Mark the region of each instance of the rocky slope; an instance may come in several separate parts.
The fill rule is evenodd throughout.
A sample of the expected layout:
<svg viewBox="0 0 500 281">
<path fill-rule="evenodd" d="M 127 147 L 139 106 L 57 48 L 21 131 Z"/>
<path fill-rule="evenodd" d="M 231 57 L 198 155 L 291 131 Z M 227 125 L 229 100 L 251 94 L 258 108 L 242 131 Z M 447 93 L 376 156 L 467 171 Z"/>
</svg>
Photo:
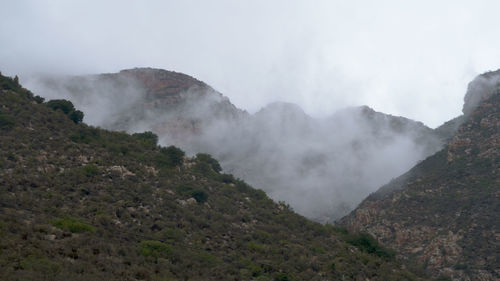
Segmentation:
<svg viewBox="0 0 500 281">
<path fill-rule="evenodd" d="M 381 188 L 361 203 L 356 210 L 340 222 L 351 229 L 367 231 L 379 239 L 382 243 L 396 249 L 404 258 L 417 260 L 436 276 L 440 274 L 448 275 L 454 280 L 500 280 L 500 172 L 500 85 L 499 81 L 500 71 L 482 74 L 470 83 L 465 99 L 463 123 L 445 148 L 420 163 L 407 173 Z"/>
<path fill-rule="evenodd" d="M 251 115 L 236 108 L 228 99 L 205 84 L 187 75 L 163 70 L 138 68 L 111 74 L 50 79 L 45 78 L 29 84 L 40 95 L 51 98 L 69 98 L 86 113 L 85 121 L 104 128 L 134 132 L 149 130 L 159 134 L 161 144 L 174 144 L 184 149 L 190 154 L 201 152 L 209 153 L 219 160 L 224 170 L 230 172 L 267 192 L 275 201 L 285 201 L 301 214 L 322 222 L 333 221 L 348 213 L 376 187 L 399 175 L 418 162 L 441 148 L 443 134 L 438 134 L 421 123 L 404 118 L 379 113 L 367 107 L 352 108 L 340 111 L 328 118 L 318 119 L 310 117 L 296 105 L 285 103 L 274 103 Z M 444 135 L 450 135 L 449 131 L 443 130 Z"/>
<path fill-rule="evenodd" d="M 220 167 L 215 159 L 202 153 L 188 159 L 179 148 L 156 146 L 157 136 L 149 132 L 131 135 L 90 127 L 69 116 L 76 111 L 68 100 L 43 103 L 43 99 L 22 88 L 17 81 L 0 75 L 0 203 L 0 280 L 309 280 L 423 280 L 410 272 L 403 270 L 390 252 L 381 247 L 370 236 L 350 234 L 341 229 L 312 222 L 296 214 L 286 204 L 276 204 L 262 192 L 227 174 L 220 174 Z"/>
</svg>

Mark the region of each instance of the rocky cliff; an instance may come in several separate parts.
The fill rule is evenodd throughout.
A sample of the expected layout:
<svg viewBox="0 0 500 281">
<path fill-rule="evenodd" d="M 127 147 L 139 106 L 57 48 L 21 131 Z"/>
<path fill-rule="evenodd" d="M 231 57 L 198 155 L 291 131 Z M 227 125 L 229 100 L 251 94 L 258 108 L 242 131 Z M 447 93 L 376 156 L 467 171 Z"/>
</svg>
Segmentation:
<svg viewBox="0 0 500 281">
<path fill-rule="evenodd" d="M 367 231 L 377 237 L 382 243 L 391 247 L 398 251 L 402 257 L 417 261 L 436 276 L 445 274 L 455 280 L 500 280 L 500 190 L 500 95 L 497 71 L 484 74 L 475 79 L 469 86 L 465 101 L 463 122 L 445 148 L 421 162 L 407 173 L 381 188 L 365 200 L 349 215 L 342 219 L 341 223 L 351 229 Z"/>
</svg>

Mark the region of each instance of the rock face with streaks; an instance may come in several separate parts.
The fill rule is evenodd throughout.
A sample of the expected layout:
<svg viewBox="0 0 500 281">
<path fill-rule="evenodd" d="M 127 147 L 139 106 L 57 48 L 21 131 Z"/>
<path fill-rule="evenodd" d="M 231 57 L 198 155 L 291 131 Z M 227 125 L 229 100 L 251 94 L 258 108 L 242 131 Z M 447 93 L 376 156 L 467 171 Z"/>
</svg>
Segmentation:
<svg viewBox="0 0 500 281">
<path fill-rule="evenodd" d="M 445 148 L 418 164 L 407 173 L 384 186 L 364 200 L 353 212 L 340 221 L 350 229 L 366 231 L 374 235 L 384 244 L 397 250 L 402 257 L 417 261 L 435 275 L 448 275 L 454 280 L 500 280 L 500 185 L 500 71 L 483 74 L 470 83 L 465 99 L 463 123 Z"/>
</svg>

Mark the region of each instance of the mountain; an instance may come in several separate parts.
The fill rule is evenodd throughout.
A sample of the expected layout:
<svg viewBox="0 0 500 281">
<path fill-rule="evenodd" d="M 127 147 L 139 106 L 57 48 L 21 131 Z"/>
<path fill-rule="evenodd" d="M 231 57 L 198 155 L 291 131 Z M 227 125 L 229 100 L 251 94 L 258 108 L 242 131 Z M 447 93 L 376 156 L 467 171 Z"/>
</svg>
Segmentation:
<svg viewBox="0 0 500 281">
<path fill-rule="evenodd" d="M 238 119 L 248 114 L 238 109 L 230 103 L 228 98 L 224 96 L 203 82 L 185 74 L 164 70 L 148 68 L 136 68 L 108 74 L 81 76 L 44 76 L 28 81 L 30 88 L 38 89 L 45 98 L 69 98 L 86 113 L 86 121 L 93 125 L 108 129 L 123 130 L 132 132 L 148 130 L 153 130 L 166 137 L 168 135 L 169 139 L 163 142 L 173 142 L 198 133 L 203 127 L 207 126 L 220 119 L 229 120 Z"/>
<path fill-rule="evenodd" d="M 436 276 L 440 274 L 448 275 L 454 280 L 500 280 L 500 219 L 500 119 L 500 70 L 480 75 L 470 83 L 465 97 L 464 116 L 449 122 L 446 126 L 451 127 L 461 124 L 445 148 L 421 162 L 405 174 L 382 187 L 366 199 L 349 215 L 341 220 L 341 224 L 352 230 L 370 232 L 381 242 L 396 250 L 403 257 L 409 260 L 416 260 Z"/>
<path fill-rule="evenodd" d="M 46 77 L 28 81 L 28 86 L 46 98 L 68 98 L 85 113 L 85 121 L 92 125 L 114 130 L 121 130 L 132 133 L 149 130 L 159 135 L 161 145 L 175 144 L 193 155 L 199 152 L 209 153 L 219 160 L 224 170 L 241 178 L 264 191 L 277 201 L 285 201 L 301 214 L 320 222 L 332 222 L 345 215 L 379 186 L 402 174 L 421 160 L 442 148 L 444 141 L 456 128 L 451 127 L 438 133 L 419 122 L 377 112 L 365 106 L 345 109 L 323 119 L 310 117 L 297 105 L 280 102 L 268 105 L 253 115 L 237 108 L 225 97 L 206 84 L 187 75 L 158 69 L 136 68 L 112 74 L 68 77 Z"/>
<path fill-rule="evenodd" d="M 46 101 L 20 86 L 17 79 L 0 76 L 0 215 L 0 279 L 5 280 L 368 280 L 421 280 L 425 279 L 405 270 L 391 253 L 366 234 L 351 234 L 343 229 L 312 222 L 293 212 L 286 204 L 273 202 L 262 190 L 257 190 L 228 174 L 221 174 L 219 163 L 208 154 L 197 154 L 194 158 L 185 157 L 183 151 L 173 146 L 163 147 L 156 145 L 158 137 L 150 132 L 130 134 L 108 131 L 81 123 L 81 115 L 69 100 Z"/>
</svg>

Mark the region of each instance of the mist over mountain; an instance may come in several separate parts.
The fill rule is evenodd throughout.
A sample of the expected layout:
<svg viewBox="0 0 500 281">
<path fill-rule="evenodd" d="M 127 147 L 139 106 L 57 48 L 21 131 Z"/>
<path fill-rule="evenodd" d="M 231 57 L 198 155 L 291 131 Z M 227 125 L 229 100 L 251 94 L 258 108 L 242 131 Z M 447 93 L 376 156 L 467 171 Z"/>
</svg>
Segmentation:
<svg viewBox="0 0 500 281">
<path fill-rule="evenodd" d="M 234 106 L 229 99 L 203 82 L 184 74 L 157 69 L 139 68 L 111 74 L 65 77 L 35 77 L 24 82 L 39 95 L 49 98 L 66 98 L 72 100 L 78 108 L 85 112 L 85 122 L 108 129 L 132 132 L 153 131 L 159 135 L 160 143 L 166 145 L 175 144 L 193 155 L 199 152 L 209 153 L 219 160 L 224 170 L 241 178 L 258 188 L 262 189 L 277 201 L 285 201 L 301 214 L 322 222 L 335 220 L 348 213 L 364 198 L 378 187 L 406 171 L 418 162 L 441 148 L 444 139 L 455 131 L 455 127 L 451 126 L 446 130 L 433 130 L 418 122 L 377 112 L 367 106 L 347 108 L 339 111 L 329 117 L 320 119 L 309 116 L 297 105 L 280 102 L 271 104 L 252 115 Z"/>
</svg>

